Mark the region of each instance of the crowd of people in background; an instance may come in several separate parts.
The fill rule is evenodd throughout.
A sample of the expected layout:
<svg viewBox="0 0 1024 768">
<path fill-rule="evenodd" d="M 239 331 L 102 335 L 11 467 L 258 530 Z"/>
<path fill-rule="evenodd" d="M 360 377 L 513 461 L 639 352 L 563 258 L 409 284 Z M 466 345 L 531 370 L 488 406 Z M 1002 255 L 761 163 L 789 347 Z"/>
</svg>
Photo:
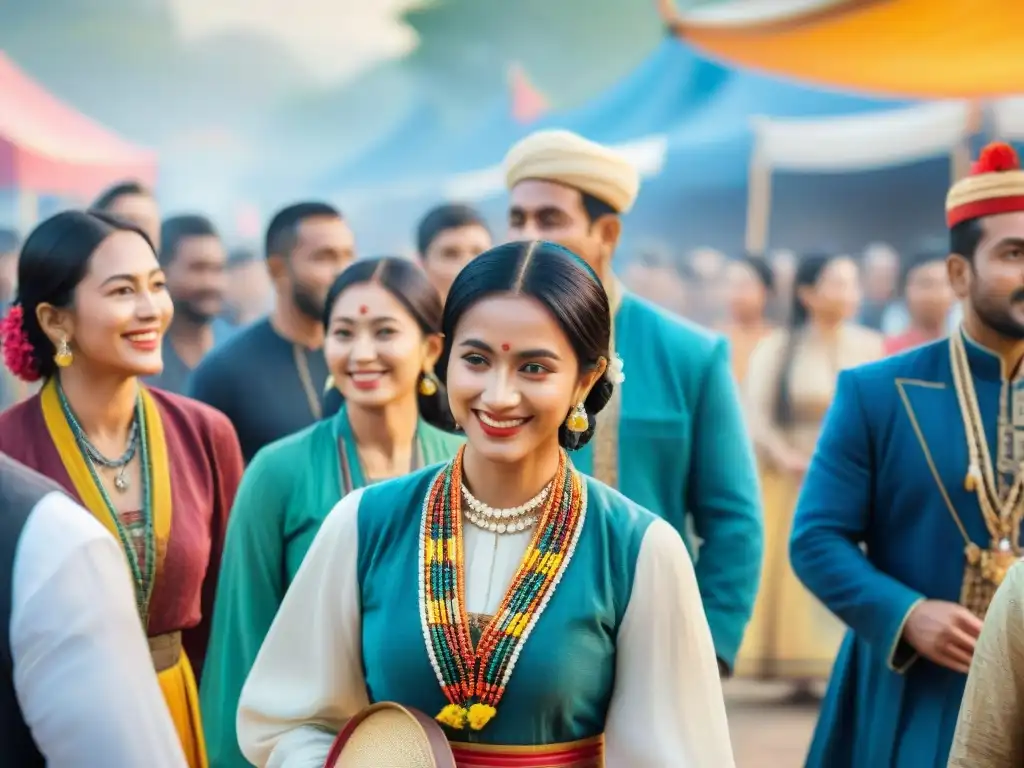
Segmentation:
<svg viewBox="0 0 1024 768">
<path fill-rule="evenodd" d="M 707 247 L 677 258 L 653 249 L 615 259 L 627 289 L 675 315 L 722 333 L 730 343 L 732 372 L 744 392 L 746 420 L 760 459 L 767 564 L 762 575 L 760 597 L 736 665 L 740 676 L 792 680 L 794 700 L 818 700 L 842 636 L 843 626 L 805 590 L 788 566 L 787 547 L 796 500 L 840 370 L 941 338 L 960 320 L 945 271 L 945 253 L 937 247 L 903 258 L 886 245 L 872 244 L 856 257 L 840 254 L 798 254 L 780 249 L 763 256 L 730 257 Z M 138 227 L 155 245 L 176 312 L 162 342 L 163 371 L 145 379 L 151 386 L 209 403 L 231 419 L 247 463 L 264 447 L 336 412 L 340 405 L 329 360 L 328 293 L 338 276 L 357 259 L 353 231 L 341 212 L 326 203 L 306 202 L 285 207 L 271 219 L 262 250 L 228 245 L 213 222 L 199 213 L 162 217 L 153 192 L 128 181 L 111 188 L 95 201 L 93 210 L 111 212 Z M 489 226 L 481 214 L 466 204 L 445 204 L 426 212 L 415 234 L 418 265 L 442 299 L 461 270 L 493 244 Z M 15 294 L 19 240 L 13 230 L 0 230 L 0 300 L 7 306 Z M 2 396 L 5 408 L 26 398 L 34 389 L 4 372 Z M 230 564 L 242 582 L 251 577 L 250 568 Z M 407 278 L 398 284 L 398 294 L 415 293 Z M 439 314 L 426 327 L 439 331 Z M 240 691 L 242 678 L 226 684 Z M 229 654 L 245 660 L 245 650 Z"/>
<path fill-rule="evenodd" d="M 750 340 L 738 338 L 758 327 L 780 327 L 786 324 L 792 307 L 791 298 L 798 262 L 816 253 L 799 254 L 785 249 L 772 250 L 765 256 L 728 255 L 710 248 L 698 249 L 686 254 L 672 255 L 666 250 L 649 248 L 621 258 L 622 280 L 631 290 L 667 310 L 706 327 L 728 333 L 735 347 L 748 349 Z M 950 290 L 943 265 L 948 251 L 943 241 L 924 242 L 920 250 L 901 255 L 885 243 L 869 244 L 862 252 L 849 254 L 818 252 L 822 255 L 847 257 L 857 265 L 859 293 L 851 320 L 884 335 L 888 352 L 898 351 L 913 343 L 937 338 L 958 324 L 961 315 Z"/>
<path fill-rule="evenodd" d="M 96 553 L 98 567 L 81 579 L 111 593 L 108 620 L 118 627 L 131 612 L 127 585 L 108 573 L 112 555 L 97 544 L 105 527 L 125 552 L 155 671 L 155 686 L 85 675 L 66 693 L 72 710 L 92 694 L 118 712 L 165 703 L 171 719 L 151 718 L 132 737 L 96 733 L 112 763 L 162 744 L 146 765 L 209 768 L 323 763 L 376 701 L 402 701 L 434 716 L 460 765 L 530 745 L 539 765 L 692 766 L 726 768 L 733 765 L 720 680 L 730 677 L 785 681 L 790 701 L 824 703 L 807 766 L 945 766 L 960 714 L 953 759 L 976 768 L 1011 766 L 969 762 L 993 740 L 1024 755 L 1024 740 L 983 716 L 982 678 L 1018 659 L 1011 590 L 1024 590 L 1020 568 L 996 591 L 1021 553 L 1018 530 L 1024 510 L 1024 410 L 1015 402 L 1022 341 L 1024 177 L 1010 148 L 991 147 L 947 199 L 950 247 L 928 244 L 908 256 L 877 242 L 858 254 L 830 252 L 728 256 L 708 247 L 678 257 L 654 248 L 632 255 L 617 252 L 624 223 L 639 190 L 639 174 L 622 155 L 566 131 L 541 131 L 513 146 L 506 160 L 508 219 L 504 239 L 468 204 L 444 204 L 425 213 L 415 234 L 416 257 L 360 255 L 352 222 L 329 202 L 296 201 L 269 218 L 261 251 L 234 246 L 200 213 L 164 215 L 153 192 L 131 181 L 110 188 L 87 210 L 64 211 L 43 222 L 24 240 L 0 230 L 0 331 L 6 368 L 0 392 L 0 500 L 17 512 L 0 521 L 0 566 L 71 513 L 61 488 L 103 525 L 70 527 L 51 567 L 9 576 L 56 591 Z M 0 732 L 29 760 L 67 753 L 77 736 L 40 692 L 49 678 L 22 673 L 34 635 L 53 654 L 73 627 L 48 626 L 16 583 L 10 637 L 0 632 L 0 661 L 17 650 L 14 685 L 0 688 Z M 551 601 L 541 651 L 527 639 L 563 577 L 573 600 Z M 95 669 L 111 662 L 73 644 L 59 664 Z M 123 637 L 124 675 L 136 675 L 146 645 Z M 965 546 L 966 565 L 940 572 L 932 546 L 951 558 Z M 944 440 L 942 410 L 949 425 L 962 418 L 967 445 Z M 1001 680 L 999 696 L 1013 700 L 1018 682 Z M 418 589 L 404 568 L 419 562 Z"/>
</svg>

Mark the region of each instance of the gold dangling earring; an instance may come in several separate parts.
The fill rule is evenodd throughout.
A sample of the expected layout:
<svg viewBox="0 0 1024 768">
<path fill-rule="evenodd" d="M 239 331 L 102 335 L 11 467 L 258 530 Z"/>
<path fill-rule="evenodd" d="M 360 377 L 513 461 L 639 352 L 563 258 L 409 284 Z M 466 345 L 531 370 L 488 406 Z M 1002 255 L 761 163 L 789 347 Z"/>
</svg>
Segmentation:
<svg viewBox="0 0 1024 768">
<path fill-rule="evenodd" d="M 55 364 L 60 368 L 67 368 L 72 364 L 74 357 L 72 352 L 68 343 L 67 337 L 63 336 L 58 346 L 54 359 Z"/>
<path fill-rule="evenodd" d="M 425 370 L 421 378 L 418 386 L 418 390 L 421 395 L 428 397 L 435 395 L 439 391 L 435 374 L 430 370 Z"/>
<path fill-rule="evenodd" d="M 589 427 L 589 418 L 583 402 L 580 402 L 571 410 L 565 421 L 566 427 L 570 432 L 577 433 L 585 433 Z"/>
</svg>

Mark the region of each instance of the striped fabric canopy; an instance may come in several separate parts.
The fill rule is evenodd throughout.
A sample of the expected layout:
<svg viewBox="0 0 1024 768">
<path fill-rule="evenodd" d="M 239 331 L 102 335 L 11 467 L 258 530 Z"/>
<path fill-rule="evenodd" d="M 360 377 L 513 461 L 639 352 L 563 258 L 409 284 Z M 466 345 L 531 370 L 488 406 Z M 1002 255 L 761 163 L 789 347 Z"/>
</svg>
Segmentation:
<svg viewBox="0 0 1024 768">
<path fill-rule="evenodd" d="M 734 64 L 798 78 L 818 85 L 839 87 L 865 93 L 914 98 L 979 98 L 1020 93 L 1024 87 L 1024 57 L 1019 56 L 1019 31 L 1024 25 L 1024 3 L 1001 0 L 676 0 L 658 0 L 663 13 L 679 36 L 712 56 Z"/>
</svg>

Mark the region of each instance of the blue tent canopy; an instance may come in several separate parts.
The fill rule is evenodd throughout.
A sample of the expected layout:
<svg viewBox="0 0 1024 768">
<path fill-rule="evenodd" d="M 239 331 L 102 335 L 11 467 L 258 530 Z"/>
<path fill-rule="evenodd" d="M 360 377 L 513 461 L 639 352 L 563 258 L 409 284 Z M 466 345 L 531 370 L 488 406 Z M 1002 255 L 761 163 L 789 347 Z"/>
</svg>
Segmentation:
<svg viewBox="0 0 1024 768">
<path fill-rule="evenodd" d="M 470 124 L 468 128 L 452 133 L 447 141 L 432 158 L 432 162 L 417 170 L 434 176 L 471 170 L 492 164 L 501 158 L 512 144 L 528 132 L 531 128 L 515 119 L 512 113 L 512 106 L 507 95 L 502 95 L 491 104 L 480 119 Z"/>
<path fill-rule="evenodd" d="M 814 89 L 776 78 L 737 70 L 698 113 L 669 132 L 666 160 L 660 176 L 646 180 L 629 225 L 639 231 L 664 233 L 678 249 L 712 245 L 734 253 L 743 252 L 746 221 L 748 172 L 754 140 L 753 117 L 810 119 L 874 113 L 908 107 L 915 102 L 868 98 Z M 781 173 L 774 179 L 769 243 L 798 249 L 828 247 L 856 250 L 872 239 L 885 238 L 900 247 L 909 247 L 922 236 L 942 230 L 942 198 L 949 173 L 948 157 L 916 162 L 900 169 L 878 169 L 857 174 L 829 173 L 796 176 Z M 911 204 L 891 206 L 891 200 L 915 201 Z"/>
<path fill-rule="evenodd" d="M 548 115 L 527 126 L 514 119 L 507 94 L 498 99 L 466 130 L 450 134 L 421 165 L 406 170 L 419 178 L 443 176 L 482 168 L 499 162 L 511 145 L 531 131 L 546 128 L 565 128 L 605 143 L 615 143 L 665 131 L 682 121 L 710 99 L 729 78 L 729 70 L 700 57 L 673 36 L 667 39 L 638 67 L 605 93 L 578 109 Z"/>
<path fill-rule="evenodd" d="M 742 244 L 748 168 L 754 137 L 752 118 L 821 118 L 899 109 L 913 102 L 870 98 L 826 91 L 751 72 L 730 70 L 707 60 L 676 38 L 666 40 L 638 67 L 609 90 L 581 108 L 547 116 L 526 127 L 513 119 L 507 93 L 479 112 L 479 118 L 461 129 L 445 129 L 430 105 L 419 105 L 373 150 L 334 177 L 352 188 L 352 180 L 383 189 L 415 189 L 419 207 L 435 203 L 444 177 L 487 168 L 499 162 L 511 144 L 531 130 L 564 127 L 610 145 L 658 135 L 665 135 L 667 147 L 662 173 L 645 181 L 628 229 L 671 232 L 676 245 L 705 243 L 739 248 Z M 772 226 L 783 242 L 796 246 L 829 234 L 835 243 L 855 243 L 864 221 L 875 221 L 883 231 L 912 233 L 932 226 L 930 205 L 902 212 L 897 223 L 884 219 L 893 211 L 869 192 L 879 184 L 915 190 L 949 172 L 941 160 L 895 171 L 876 171 L 861 178 L 781 178 L 777 181 Z M 837 219 L 836 209 L 851 214 Z"/>
<path fill-rule="evenodd" d="M 685 120 L 717 93 L 730 76 L 729 70 L 700 56 L 676 38 L 672 37 L 660 44 L 648 58 L 615 86 L 579 109 L 542 118 L 533 128 L 566 128 L 603 143 L 618 143 L 665 131 Z"/>
<path fill-rule="evenodd" d="M 317 187 L 333 190 L 363 186 L 376 186 L 386 179 L 405 177 L 410 170 L 419 166 L 423 161 L 424 156 L 432 153 L 445 134 L 444 128 L 438 109 L 428 102 L 421 102 L 413 107 L 374 147 L 338 168 L 333 169 L 315 182 Z"/>
<path fill-rule="evenodd" d="M 777 118 L 809 118 L 859 114 L 908 106 L 912 102 L 869 98 L 815 89 L 795 83 L 745 71 L 735 71 L 701 110 L 669 131 L 668 152 L 663 173 L 664 181 L 677 188 L 688 187 L 697 188 L 746 186 L 747 171 L 754 138 L 752 119 L 759 116 Z"/>
<path fill-rule="evenodd" d="M 516 125 L 503 106 L 467 133 L 458 137 L 429 170 L 431 175 L 453 174 L 483 168 L 498 162 L 513 142 L 532 130 L 560 127 L 572 130 L 602 143 L 617 144 L 659 134 L 667 135 L 668 147 L 665 167 L 657 183 L 686 188 L 745 187 L 753 134 L 751 119 L 756 116 L 784 118 L 844 115 L 897 108 L 910 102 L 869 98 L 821 90 L 769 76 L 728 69 L 706 59 L 675 37 L 666 40 L 636 69 L 609 90 L 577 110 L 549 115 L 529 126 Z"/>
</svg>

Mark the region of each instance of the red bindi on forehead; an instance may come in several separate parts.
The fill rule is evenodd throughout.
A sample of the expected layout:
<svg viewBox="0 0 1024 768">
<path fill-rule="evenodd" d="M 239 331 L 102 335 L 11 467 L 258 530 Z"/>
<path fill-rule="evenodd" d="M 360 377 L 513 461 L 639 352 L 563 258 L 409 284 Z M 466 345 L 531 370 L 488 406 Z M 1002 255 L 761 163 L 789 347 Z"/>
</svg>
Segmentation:
<svg viewBox="0 0 1024 768">
<path fill-rule="evenodd" d="M 367 314 L 369 310 L 367 306 L 362 304 L 359 308 L 359 315 L 363 315 Z"/>
<path fill-rule="evenodd" d="M 510 345 L 507 343 L 502 343 L 501 345 L 501 349 L 506 352 L 510 350 Z"/>
</svg>

